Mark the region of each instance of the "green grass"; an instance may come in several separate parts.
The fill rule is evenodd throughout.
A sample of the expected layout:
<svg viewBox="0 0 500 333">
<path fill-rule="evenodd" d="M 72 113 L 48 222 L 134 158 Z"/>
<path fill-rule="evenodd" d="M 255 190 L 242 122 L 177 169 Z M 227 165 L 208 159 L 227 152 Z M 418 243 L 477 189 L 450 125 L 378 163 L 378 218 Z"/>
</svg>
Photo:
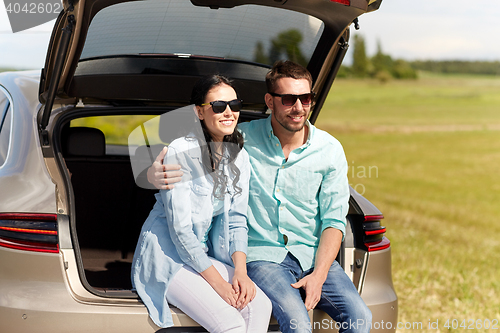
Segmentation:
<svg viewBox="0 0 500 333">
<path fill-rule="evenodd" d="M 373 80 L 336 80 L 320 116 L 321 121 L 324 126 L 343 131 L 354 131 L 369 128 L 373 131 L 408 130 L 407 126 L 412 126 L 414 130 L 424 130 L 428 127 L 461 127 L 482 129 L 489 128 L 493 122 L 496 126 L 500 125 L 499 109 L 500 101 L 500 79 L 495 77 L 437 76 L 424 75 L 420 80 L 391 81 L 385 85 Z M 322 112 L 329 109 L 333 112 Z"/>
<path fill-rule="evenodd" d="M 443 332 L 449 330 L 443 326 L 448 319 L 457 319 L 459 324 L 470 319 L 496 319 L 500 330 L 500 263 L 500 78 L 427 75 L 416 81 L 392 81 L 383 85 L 375 81 L 361 80 L 337 80 L 316 124 L 320 128 L 327 130 L 342 142 L 350 166 L 349 173 L 350 183 L 383 212 L 387 234 L 392 246 L 394 284 L 399 298 L 399 322 L 423 322 L 423 332 L 438 332 L 434 329 L 427 329 L 427 322 L 439 320 L 439 330 Z M 455 332 L 470 331 L 459 327 Z"/>
</svg>

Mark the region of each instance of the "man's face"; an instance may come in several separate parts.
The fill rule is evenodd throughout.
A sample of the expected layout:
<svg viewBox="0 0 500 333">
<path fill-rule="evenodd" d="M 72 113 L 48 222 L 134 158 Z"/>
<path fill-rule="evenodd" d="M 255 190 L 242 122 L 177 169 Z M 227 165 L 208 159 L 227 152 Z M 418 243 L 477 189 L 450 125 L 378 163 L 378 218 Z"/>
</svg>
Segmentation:
<svg viewBox="0 0 500 333">
<path fill-rule="evenodd" d="M 265 97 L 267 106 L 272 110 L 272 117 L 271 122 L 275 132 L 283 129 L 289 132 L 297 132 L 302 130 L 308 117 L 310 112 L 311 104 L 307 105 L 302 104 L 301 100 L 297 99 L 293 105 L 289 106 L 283 105 L 281 96 L 273 96 L 268 93 Z M 290 94 L 299 95 L 306 94 L 311 92 L 311 88 L 308 80 L 304 79 L 282 78 L 276 82 L 276 89 L 273 93 L 280 94 Z"/>
</svg>

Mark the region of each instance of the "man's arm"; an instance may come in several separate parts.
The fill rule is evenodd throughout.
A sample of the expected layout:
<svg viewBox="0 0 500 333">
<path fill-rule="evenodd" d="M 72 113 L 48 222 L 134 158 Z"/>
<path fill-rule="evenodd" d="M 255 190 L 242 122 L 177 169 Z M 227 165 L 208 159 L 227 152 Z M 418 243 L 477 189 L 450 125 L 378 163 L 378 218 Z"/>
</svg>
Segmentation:
<svg viewBox="0 0 500 333">
<path fill-rule="evenodd" d="M 152 184 L 155 188 L 159 189 L 163 189 L 170 190 L 174 188 L 174 184 L 181 181 L 182 173 L 181 166 L 177 165 L 168 165 L 170 164 L 163 165 L 163 159 L 167 152 L 168 148 L 164 146 L 164 148 L 157 157 L 155 161 L 152 165 L 147 171 L 147 178 L 148 182 Z M 256 120 L 248 122 L 238 124 L 238 129 L 242 134 L 245 138 L 245 132 L 248 131 L 249 124 Z"/>
<path fill-rule="evenodd" d="M 147 178 L 149 183 L 150 183 L 158 189 L 169 190 L 174 188 L 173 184 L 180 181 L 183 174 L 180 170 L 182 166 L 173 164 L 174 165 L 164 165 L 163 160 L 169 148 L 165 147 L 160 153 L 147 172 Z"/>
<path fill-rule="evenodd" d="M 295 288 L 303 288 L 306 293 L 305 306 L 308 311 L 314 308 L 320 300 L 321 296 L 322 287 L 327 278 L 328 272 L 339 251 L 343 235 L 340 230 L 331 227 L 326 229 L 321 233 L 320 241 L 317 252 L 316 252 L 315 265 L 313 272 L 291 286 Z"/>
<path fill-rule="evenodd" d="M 309 275 L 292 285 L 297 288 L 302 287 L 306 292 L 306 296 L 305 305 L 308 310 L 314 308 L 319 301 L 321 296 L 322 287 L 327 278 L 328 272 L 336 257 L 340 248 L 343 238 L 346 224 L 345 220 L 348 210 L 348 202 L 350 194 L 347 176 L 347 163 L 343 149 L 338 141 L 333 141 L 335 153 L 331 155 L 331 169 L 323 178 L 319 195 L 319 212 L 322 225 L 322 231 L 315 259 L 315 266 L 313 272 Z"/>
</svg>

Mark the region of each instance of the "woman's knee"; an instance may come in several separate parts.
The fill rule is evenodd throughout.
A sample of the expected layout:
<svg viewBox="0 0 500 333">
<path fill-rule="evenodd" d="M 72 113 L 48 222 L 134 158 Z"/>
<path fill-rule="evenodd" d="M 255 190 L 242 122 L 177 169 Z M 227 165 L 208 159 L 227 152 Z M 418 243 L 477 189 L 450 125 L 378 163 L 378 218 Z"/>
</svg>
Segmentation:
<svg viewBox="0 0 500 333">
<path fill-rule="evenodd" d="M 259 313 L 264 314 L 262 315 L 267 314 L 271 315 L 272 309 L 272 303 L 271 301 L 263 291 L 257 287 L 256 297 L 252 300 L 251 305 L 252 303 L 252 308 L 257 309 L 258 309 Z"/>
<path fill-rule="evenodd" d="M 211 327 L 206 327 L 210 332 L 219 333 L 247 333 L 247 325 L 243 317 L 239 314 L 237 310 L 232 312 L 233 309 L 227 313 L 220 313 L 216 316 L 218 320 L 217 319 L 217 324 Z"/>
</svg>

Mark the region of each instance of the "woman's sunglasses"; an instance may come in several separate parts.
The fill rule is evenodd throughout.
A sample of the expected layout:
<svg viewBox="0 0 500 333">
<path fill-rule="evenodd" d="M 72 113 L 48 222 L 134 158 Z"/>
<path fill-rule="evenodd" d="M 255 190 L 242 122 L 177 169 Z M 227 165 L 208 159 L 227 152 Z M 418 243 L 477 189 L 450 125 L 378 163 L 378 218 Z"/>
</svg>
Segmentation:
<svg viewBox="0 0 500 333">
<path fill-rule="evenodd" d="M 227 101 L 215 101 L 201 104 L 201 106 L 209 105 L 209 103 L 212 107 L 214 113 L 223 113 L 226 109 L 228 104 L 232 112 L 238 112 L 241 110 L 242 106 L 242 100 L 238 99 L 233 99 L 235 100 Z"/>
<path fill-rule="evenodd" d="M 301 101 L 302 105 L 309 105 L 311 104 L 315 94 L 314 92 L 307 93 L 299 95 L 289 94 L 279 94 L 270 92 L 269 94 L 276 97 L 281 97 L 282 104 L 285 106 L 293 106 L 296 102 L 298 98 Z"/>
</svg>

